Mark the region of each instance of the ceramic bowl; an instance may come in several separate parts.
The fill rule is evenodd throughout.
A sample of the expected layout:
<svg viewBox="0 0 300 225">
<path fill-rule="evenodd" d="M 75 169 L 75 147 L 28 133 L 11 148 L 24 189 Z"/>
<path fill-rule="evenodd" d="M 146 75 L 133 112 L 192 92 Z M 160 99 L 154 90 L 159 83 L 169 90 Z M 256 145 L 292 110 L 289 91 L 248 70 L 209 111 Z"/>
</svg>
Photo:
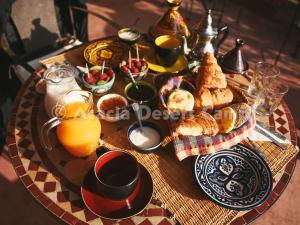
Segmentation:
<svg viewBox="0 0 300 225">
<path fill-rule="evenodd" d="M 108 122 L 116 122 L 122 120 L 126 115 L 126 109 L 125 109 L 119 113 L 113 114 L 107 114 L 104 112 L 102 112 L 100 107 L 104 100 L 110 99 L 111 98 L 115 98 L 117 97 L 123 100 L 125 104 L 125 106 L 128 106 L 128 102 L 126 98 L 121 95 L 111 93 L 113 94 L 107 94 L 103 96 L 100 98 L 99 99 L 97 103 L 97 109 L 99 113 L 100 118 Z"/>
<path fill-rule="evenodd" d="M 125 86 L 124 93 L 126 97 L 129 101 L 130 102 L 138 102 L 140 104 L 144 104 L 151 105 L 154 101 L 157 95 L 157 92 L 155 86 L 148 82 L 144 81 L 137 81 L 137 85 L 140 86 L 140 85 L 149 87 L 153 92 L 155 94 L 149 98 L 144 100 L 140 100 L 134 99 L 130 96 L 128 96 L 128 93 L 131 88 L 135 88 L 133 83 L 130 83 Z"/>
<path fill-rule="evenodd" d="M 128 127 L 127 137 L 131 145 L 136 149 L 142 152 L 143 153 L 150 153 L 159 149 L 162 143 L 163 139 L 163 135 L 162 131 L 160 127 L 154 123 L 149 121 L 142 121 L 143 128 L 144 127 L 148 127 L 152 128 L 157 131 L 160 137 L 160 142 L 157 144 L 153 146 L 145 148 L 143 148 L 134 144 L 130 138 L 130 136 L 134 130 L 139 129 L 139 125 L 138 122 L 133 122 L 135 123 L 131 124 L 129 128 Z"/>
<path fill-rule="evenodd" d="M 140 59 L 141 63 L 142 61 L 146 66 L 146 67 L 142 72 L 136 73 L 132 73 L 133 78 L 137 81 L 144 79 L 147 75 L 149 68 L 148 64 L 144 59 Z M 125 62 L 121 62 L 119 66 L 120 72 L 124 77 L 126 79 L 124 80 L 131 81 L 130 74 L 129 76 L 128 72 L 123 71 L 122 68 L 121 68 L 124 63 Z M 132 60 L 137 60 L 136 58 L 132 58 Z"/>
<path fill-rule="evenodd" d="M 118 31 L 118 35 L 119 39 L 127 43 L 128 44 L 132 44 L 136 42 L 140 37 L 141 36 L 140 32 L 135 29 L 131 28 L 123 28 Z M 131 38 L 124 36 L 127 34 L 131 34 Z"/>
<path fill-rule="evenodd" d="M 92 85 L 87 82 L 86 81 L 84 77 L 85 75 L 84 73 L 81 77 L 82 82 L 86 88 L 94 94 L 96 95 L 100 95 L 105 93 L 111 89 L 114 83 L 115 79 L 115 71 L 111 80 L 104 84 L 94 85 Z M 90 68 L 89 71 L 94 71 L 92 70 L 100 71 L 102 70 L 102 66 L 94 66 Z M 109 67 L 104 67 L 104 69 L 107 69 Z"/>
</svg>

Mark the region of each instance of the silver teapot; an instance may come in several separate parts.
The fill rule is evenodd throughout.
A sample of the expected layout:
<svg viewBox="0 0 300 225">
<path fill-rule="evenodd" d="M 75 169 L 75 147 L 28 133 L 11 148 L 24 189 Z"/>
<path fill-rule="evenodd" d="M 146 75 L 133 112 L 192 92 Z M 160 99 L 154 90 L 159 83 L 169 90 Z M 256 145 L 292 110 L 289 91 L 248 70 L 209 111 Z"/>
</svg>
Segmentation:
<svg viewBox="0 0 300 225">
<path fill-rule="evenodd" d="M 212 23 L 211 9 L 210 11 L 209 9 L 206 16 L 203 20 L 194 30 L 192 35 L 188 41 L 188 47 L 190 51 L 188 55 L 189 60 L 200 61 L 201 61 L 204 54 L 208 52 L 214 53 L 216 55 L 221 44 L 224 42 L 228 35 L 229 31 L 228 27 L 226 25 L 222 27 L 218 28 L 213 28 Z M 220 38 L 217 37 L 223 32 L 223 36 Z"/>
</svg>

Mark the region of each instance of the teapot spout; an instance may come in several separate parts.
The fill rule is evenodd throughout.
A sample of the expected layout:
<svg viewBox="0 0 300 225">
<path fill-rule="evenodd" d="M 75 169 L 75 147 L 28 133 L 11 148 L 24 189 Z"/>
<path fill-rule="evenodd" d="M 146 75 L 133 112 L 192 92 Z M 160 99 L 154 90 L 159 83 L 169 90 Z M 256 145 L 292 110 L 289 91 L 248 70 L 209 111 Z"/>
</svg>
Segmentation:
<svg viewBox="0 0 300 225">
<path fill-rule="evenodd" d="M 182 43 L 183 47 L 183 51 L 185 55 L 188 55 L 189 54 L 191 50 L 188 46 L 186 37 L 182 35 L 181 37 L 182 41 L 183 45 Z"/>
</svg>

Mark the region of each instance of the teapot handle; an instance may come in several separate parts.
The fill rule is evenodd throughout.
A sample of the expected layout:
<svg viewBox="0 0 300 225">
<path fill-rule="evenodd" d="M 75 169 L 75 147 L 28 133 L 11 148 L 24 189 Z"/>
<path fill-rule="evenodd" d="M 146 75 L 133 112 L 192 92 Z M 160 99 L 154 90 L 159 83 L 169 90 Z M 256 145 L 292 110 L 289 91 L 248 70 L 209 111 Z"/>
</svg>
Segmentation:
<svg viewBox="0 0 300 225">
<path fill-rule="evenodd" d="M 223 25 L 225 26 L 218 28 L 218 34 L 223 33 L 223 34 L 222 38 L 217 42 L 219 43 L 216 43 L 215 51 L 215 55 L 217 55 L 220 45 L 223 43 L 228 36 L 229 32 L 229 29 L 227 25 Z"/>
<path fill-rule="evenodd" d="M 189 54 L 191 50 L 188 46 L 187 39 L 183 34 L 181 37 L 182 46 L 182 50 L 184 55 L 188 55 Z"/>
<path fill-rule="evenodd" d="M 49 134 L 50 130 L 56 126 L 61 123 L 61 121 L 58 117 L 54 117 L 46 122 L 42 127 L 41 132 L 41 140 L 42 146 L 46 149 L 51 151 L 52 150 L 52 146 L 49 140 Z"/>
</svg>

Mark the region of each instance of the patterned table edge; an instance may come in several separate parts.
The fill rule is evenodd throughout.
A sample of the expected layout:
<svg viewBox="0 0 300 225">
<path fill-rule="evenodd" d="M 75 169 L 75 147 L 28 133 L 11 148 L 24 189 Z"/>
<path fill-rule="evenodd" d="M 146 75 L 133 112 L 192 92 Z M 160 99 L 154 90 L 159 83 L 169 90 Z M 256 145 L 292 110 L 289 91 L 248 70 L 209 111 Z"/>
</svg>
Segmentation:
<svg viewBox="0 0 300 225">
<path fill-rule="evenodd" d="M 8 149 L 8 152 L 6 152 L 10 158 L 13 166 L 16 172 L 24 186 L 30 193 L 34 199 L 38 202 L 57 219 L 59 219 L 63 222 L 69 224 L 89 224 L 76 217 L 66 210 L 61 208 L 57 203 L 53 201 L 48 197 L 38 188 L 34 182 L 26 172 L 24 167 L 21 162 L 20 156 L 18 155 L 18 151 L 15 134 L 15 126 L 18 108 L 23 96 L 26 92 L 31 82 L 34 82 L 40 78 L 34 73 L 23 85 L 16 97 L 14 103 L 12 107 L 8 125 L 8 133 L 6 141 L 6 145 Z M 138 225 L 147 225 L 151 224 L 160 225 L 169 225 L 172 223 L 168 219 L 172 220 L 173 216 L 168 209 L 166 209 L 160 201 L 154 197 L 150 200 L 153 205 L 157 206 L 157 208 L 152 208 L 146 209 L 137 215 L 146 218 Z M 101 223 L 109 225 L 113 224 L 128 225 L 133 225 L 136 223 L 130 218 L 119 221 L 103 219 L 101 218 Z M 34 101 L 32 109 L 32 116 L 40 105 L 38 101 Z M 162 217 L 161 221 L 154 223 L 147 219 L 151 217 Z M 85 209 L 89 215 L 92 219 L 99 218 L 87 209 Z"/>
<path fill-rule="evenodd" d="M 230 225 L 239 225 L 248 224 L 252 222 L 258 218 L 261 215 L 271 208 L 271 207 L 279 198 L 289 183 L 297 163 L 297 156 L 296 156 L 287 164 L 284 170 L 283 174 L 272 191 L 270 196 L 266 202 L 260 206 L 250 211 L 239 217 L 238 217 L 231 222 Z M 297 135 L 294 120 L 289 109 L 287 105 L 284 101 L 282 101 L 282 105 L 288 120 L 288 125 L 290 129 L 291 141 L 292 144 L 296 146 L 297 144 Z M 272 129 L 276 129 L 275 125 L 275 121 L 273 116 L 272 114 L 269 118 L 269 122 L 271 126 Z"/>
<path fill-rule="evenodd" d="M 25 171 L 20 164 L 20 160 L 18 154 L 16 145 L 16 141 L 14 131 L 14 126 L 19 103 L 21 99 L 23 94 L 26 90 L 27 86 L 33 81 L 36 75 L 32 75 L 23 85 L 21 89 L 18 93 L 15 99 L 14 103 L 12 107 L 8 125 L 8 133 L 6 141 L 6 146 L 8 146 L 9 154 L 11 160 L 15 170 L 17 174 L 20 178 L 23 184 L 35 199 L 49 211 L 54 215 L 62 220 L 67 223 L 72 224 L 88 224 L 82 221 L 81 221 L 70 213 L 64 210 L 59 207 L 47 197 L 43 195 L 41 191 L 35 186 L 29 176 L 23 176 L 25 173 Z M 287 186 L 293 173 L 296 163 L 297 159 L 296 157 L 287 164 L 284 173 L 273 190 L 268 200 L 264 204 L 257 208 L 248 212 L 242 216 L 235 219 L 230 223 L 234 225 L 247 224 L 253 221 L 269 209 L 278 199 Z M 288 124 L 290 128 L 291 138 L 292 143 L 295 145 L 297 141 L 297 136 L 293 119 L 287 105 L 283 102 L 283 106 L 288 120 Z M 118 223 L 121 224 L 131 224 L 129 220 L 124 220 Z M 274 119 L 270 116 L 270 124 L 274 129 Z M 169 221 L 161 221 L 165 224 L 169 224 Z"/>
</svg>

